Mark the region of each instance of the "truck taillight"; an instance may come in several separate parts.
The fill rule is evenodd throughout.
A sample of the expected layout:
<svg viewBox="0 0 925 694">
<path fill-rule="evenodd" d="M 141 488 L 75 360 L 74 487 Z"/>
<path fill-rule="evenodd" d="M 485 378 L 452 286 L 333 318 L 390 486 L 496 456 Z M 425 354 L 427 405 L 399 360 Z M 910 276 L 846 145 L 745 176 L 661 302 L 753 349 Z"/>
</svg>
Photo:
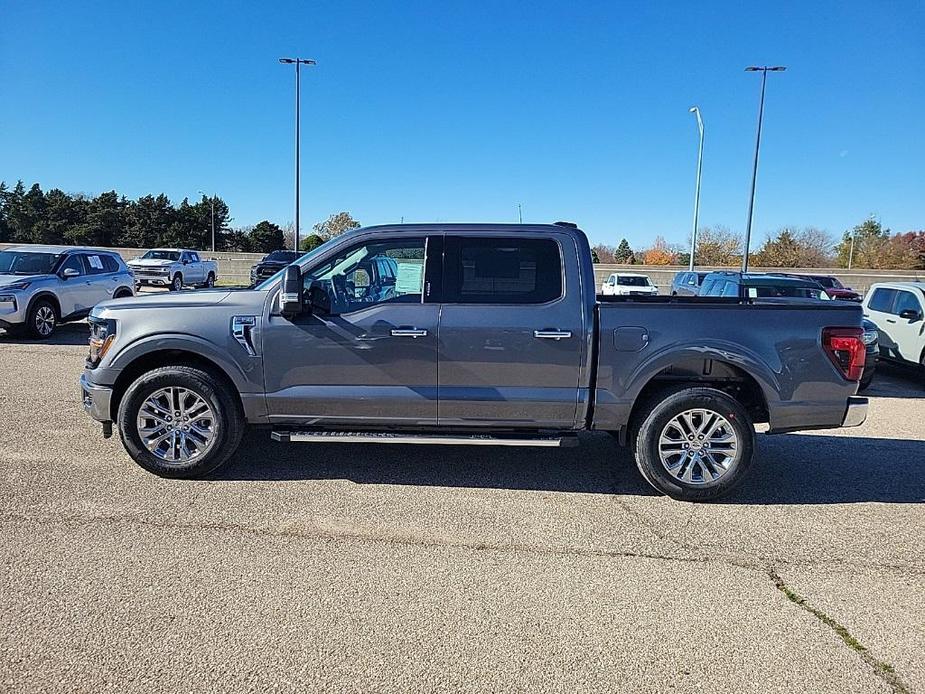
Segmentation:
<svg viewBox="0 0 925 694">
<path fill-rule="evenodd" d="M 837 328 L 831 327 L 823 329 L 822 336 L 823 347 L 830 358 L 846 379 L 852 381 L 860 380 L 865 364 L 866 356 L 866 348 L 862 340 L 863 328 Z"/>
</svg>

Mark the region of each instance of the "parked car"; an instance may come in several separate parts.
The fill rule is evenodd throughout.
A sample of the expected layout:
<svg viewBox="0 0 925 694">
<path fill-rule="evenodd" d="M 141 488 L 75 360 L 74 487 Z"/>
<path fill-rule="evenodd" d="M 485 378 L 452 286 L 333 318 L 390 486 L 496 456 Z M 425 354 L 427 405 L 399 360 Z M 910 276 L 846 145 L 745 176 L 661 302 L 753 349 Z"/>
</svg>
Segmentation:
<svg viewBox="0 0 925 694">
<path fill-rule="evenodd" d="M 180 291 L 184 286 L 213 287 L 218 275 L 216 260 L 202 260 L 196 251 L 177 249 L 160 248 L 151 250 L 127 263 L 134 273 L 137 287 L 146 285 L 167 287 L 172 291 Z"/>
<path fill-rule="evenodd" d="M 917 364 L 925 368 L 925 300 L 925 282 L 896 282 L 894 283 L 877 283 L 871 286 L 862 305 L 866 317 L 876 325 L 879 332 L 879 345 L 881 358 L 907 364 Z"/>
<path fill-rule="evenodd" d="M 284 250 L 276 250 L 267 255 L 250 269 L 250 280 L 252 286 L 257 284 L 267 279 L 300 257 L 302 253 L 296 251 Z"/>
<path fill-rule="evenodd" d="M 859 302 L 863 299 L 861 294 L 843 285 L 836 277 L 829 275 L 801 275 L 795 274 L 791 276 L 809 279 L 816 282 L 822 286 L 829 297 L 833 299 L 853 301 Z"/>
<path fill-rule="evenodd" d="M 59 324 L 85 318 L 96 303 L 109 299 L 133 296 L 133 281 L 131 273 L 119 255 L 111 251 L 91 248 L 31 245 L 10 248 L 0 251 L 0 327 L 12 332 L 25 331 L 35 338 L 42 339 L 52 336 Z"/>
<path fill-rule="evenodd" d="M 114 421 L 127 452 L 141 467 L 164 477 L 192 477 L 213 471 L 236 452 L 246 425 L 267 425 L 276 441 L 316 443 L 388 443 L 560 447 L 577 445 L 580 430 L 611 431 L 620 443 L 631 444 L 641 475 L 657 490 L 680 499 L 707 500 L 728 492 L 746 474 L 755 453 L 755 422 L 767 422 L 770 433 L 858 425 L 866 418 L 867 399 L 855 395 L 864 364 L 860 305 L 838 302 L 623 296 L 597 297 L 588 239 L 576 226 L 560 225 L 393 225 L 352 230 L 327 242 L 253 289 L 195 294 L 153 295 L 102 303 L 91 314 L 90 353 L 80 386 L 84 409 L 111 435 Z"/>
<path fill-rule="evenodd" d="M 702 271 L 677 272 L 673 280 L 671 290 L 671 295 L 691 296 L 695 296 L 699 294 L 700 287 L 703 281 L 710 272 Z"/>
<path fill-rule="evenodd" d="M 803 299 L 829 299 L 821 285 L 811 280 L 787 275 L 767 273 L 745 273 L 730 271 L 710 272 L 701 285 L 699 296 L 750 298 L 780 298 Z"/>
<path fill-rule="evenodd" d="M 879 360 L 879 333 L 876 324 L 866 318 L 862 322 L 863 331 L 862 340 L 865 346 L 866 352 L 865 364 L 859 384 L 859 392 L 867 389 L 872 383 Z"/>
<path fill-rule="evenodd" d="M 601 294 L 605 296 L 646 296 L 658 294 L 658 287 L 652 284 L 648 276 L 642 274 L 628 273 L 613 273 L 604 282 L 601 287 Z"/>
</svg>

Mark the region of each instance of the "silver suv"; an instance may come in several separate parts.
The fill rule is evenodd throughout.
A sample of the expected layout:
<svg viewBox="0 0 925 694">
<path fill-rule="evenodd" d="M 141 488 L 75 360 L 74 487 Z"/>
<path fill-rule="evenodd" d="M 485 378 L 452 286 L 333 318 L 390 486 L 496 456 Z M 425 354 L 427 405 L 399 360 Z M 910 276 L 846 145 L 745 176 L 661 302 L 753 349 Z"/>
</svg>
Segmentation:
<svg viewBox="0 0 925 694">
<path fill-rule="evenodd" d="M 133 296 L 133 276 L 120 256 L 112 251 L 91 248 L 29 245 L 0 250 L 0 327 L 12 332 L 23 331 L 38 339 L 48 338 L 53 334 L 58 324 L 85 318 L 96 304 L 107 299 Z"/>
</svg>

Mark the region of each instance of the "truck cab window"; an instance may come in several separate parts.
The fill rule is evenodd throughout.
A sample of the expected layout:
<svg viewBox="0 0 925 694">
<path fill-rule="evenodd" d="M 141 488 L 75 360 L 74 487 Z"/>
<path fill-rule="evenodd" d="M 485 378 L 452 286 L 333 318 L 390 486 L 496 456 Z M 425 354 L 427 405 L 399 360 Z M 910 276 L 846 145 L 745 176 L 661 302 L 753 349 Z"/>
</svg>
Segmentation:
<svg viewBox="0 0 925 694">
<path fill-rule="evenodd" d="M 310 301 L 315 308 L 331 315 L 338 315 L 385 303 L 422 303 L 424 274 L 425 240 L 421 237 L 397 240 L 368 242 L 350 247 L 303 275 L 306 301 Z"/>
<path fill-rule="evenodd" d="M 503 304 L 536 304 L 549 302 L 561 297 L 563 285 L 561 255 L 558 243 L 551 239 L 541 239 L 494 237 L 447 237 L 444 270 L 444 301 L 450 303 Z"/>
</svg>

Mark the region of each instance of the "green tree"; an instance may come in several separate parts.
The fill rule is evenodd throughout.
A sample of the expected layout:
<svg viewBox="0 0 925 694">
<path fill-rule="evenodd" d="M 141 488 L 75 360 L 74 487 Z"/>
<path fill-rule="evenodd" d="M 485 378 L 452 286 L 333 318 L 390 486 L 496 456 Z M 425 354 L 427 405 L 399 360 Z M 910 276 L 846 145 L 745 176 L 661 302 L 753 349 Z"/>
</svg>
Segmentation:
<svg viewBox="0 0 925 694">
<path fill-rule="evenodd" d="M 614 258 L 615 262 L 625 264 L 631 264 L 635 263 L 635 255 L 626 238 L 622 238 L 614 253 Z"/>
<path fill-rule="evenodd" d="M 117 240 L 123 236 L 125 224 L 124 210 L 128 202 L 113 190 L 101 194 L 88 202 L 86 209 L 86 215 L 83 222 L 66 230 L 64 237 L 65 242 L 77 245 L 106 246 L 113 246 Z"/>
<path fill-rule="evenodd" d="M 300 251 L 307 252 L 313 250 L 324 243 L 324 239 L 318 234 L 312 234 L 300 240 Z"/>
<path fill-rule="evenodd" d="M 884 250 L 885 244 L 889 242 L 890 230 L 883 228 L 879 221 L 871 217 L 852 229 L 845 232 L 841 242 L 836 249 L 836 263 L 841 267 L 848 267 L 850 261 L 852 267 L 870 268 L 875 269 L 881 267 L 881 255 Z M 852 239 L 854 247 L 852 252 Z"/>
<path fill-rule="evenodd" d="M 726 266 L 735 265 L 740 262 L 743 249 L 743 240 L 741 235 L 722 226 L 700 228 L 698 232 L 697 245 L 695 252 L 695 265 L 706 266 Z"/>
<path fill-rule="evenodd" d="M 126 223 L 122 234 L 118 241 L 119 245 L 123 246 L 145 248 L 154 247 L 164 244 L 168 237 L 171 227 L 175 220 L 175 210 L 165 194 L 141 196 L 136 202 L 128 205 L 126 211 Z"/>
<path fill-rule="evenodd" d="M 249 235 L 252 252 L 267 253 L 284 248 L 284 244 L 283 231 L 281 227 L 266 220 L 264 220 L 254 226 Z"/>
<path fill-rule="evenodd" d="M 789 228 L 780 229 L 776 236 L 769 236 L 758 251 L 751 255 L 752 265 L 764 267 L 805 268 L 829 266 L 831 262 L 832 237 L 827 232 L 811 227 L 800 230 Z"/>
<path fill-rule="evenodd" d="M 344 211 L 331 215 L 327 220 L 315 224 L 313 228 L 316 234 L 325 240 L 335 237 L 349 230 L 358 228 L 362 225 L 353 218 L 348 212 Z"/>
</svg>

